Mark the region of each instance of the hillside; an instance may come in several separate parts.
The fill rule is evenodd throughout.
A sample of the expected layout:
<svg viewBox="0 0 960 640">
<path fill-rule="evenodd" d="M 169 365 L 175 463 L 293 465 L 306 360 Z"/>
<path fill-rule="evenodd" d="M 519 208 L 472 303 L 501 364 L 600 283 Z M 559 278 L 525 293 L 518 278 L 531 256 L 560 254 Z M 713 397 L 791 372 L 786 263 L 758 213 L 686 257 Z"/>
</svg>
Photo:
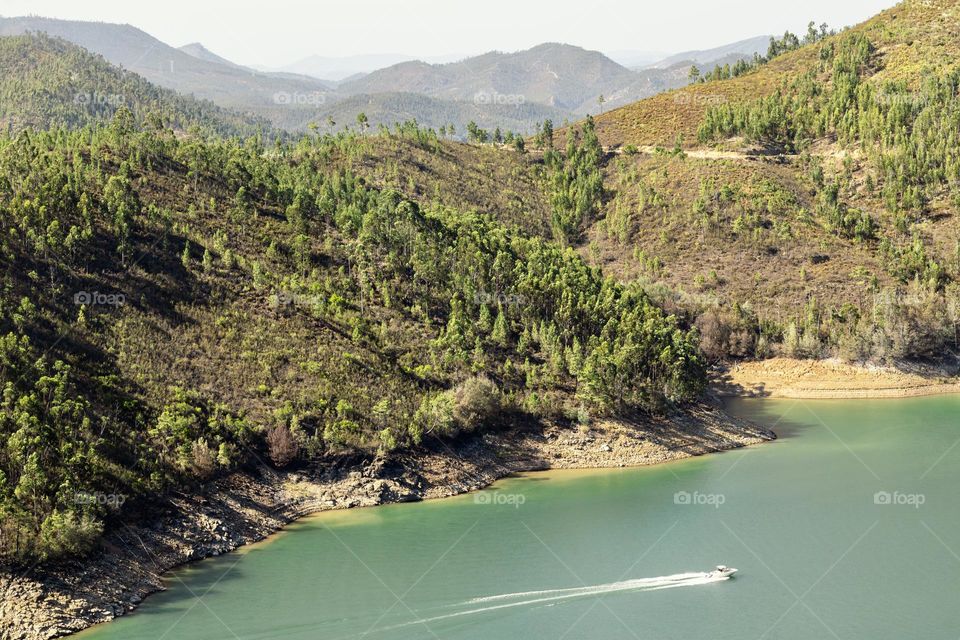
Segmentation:
<svg viewBox="0 0 960 640">
<path fill-rule="evenodd" d="M 0 125 L 3 129 L 44 128 L 57 125 L 77 127 L 111 120 L 120 108 L 127 107 L 137 121 L 161 119 L 168 126 L 181 131 L 195 125 L 212 132 L 251 135 L 260 130 L 269 131 L 269 125 L 264 121 L 237 115 L 208 102 L 181 96 L 174 92 L 153 86 L 138 75 L 113 67 L 102 58 L 64 41 L 43 35 L 31 36 L 0 37 Z"/>
<path fill-rule="evenodd" d="M 824 44 L 818 47 L 805 47 L 781 55 L 752 73 L 733 79 L 691 85 L 610 111 L 597 118 L 598 133 L 605 145 L 672 145 L 679 132 L 688 146 L 697 140 L 697 130 L 708 108 L 717 104 L 739 103 L 772 95 L 783 83 L 801 75 L 817 65 L 818 55 Z M 877 86 L 891 80 L 905 81 L 912 89 L 919 88 L 920 74 L 946 74 L 957 67 L 957 39 L 950 22 L 955 15 L 956 3 L 951 0 L 907 0 L 844 33 L 865 35 L 874 47 L 871 69 L 865 70 L 864 81 Z"/>
<path fill-rule="evenodd" d="M 0 18 L 0 35 L 21 35 L 28 32 L 42 32 L 61 38 L 102 56 L 110 63 L 138 74 L 155 84 L 181 93 L 212 101 L 223 107 L 257 113 L 281 104 L 288 111 L 309 111 L 323 100 L 330 87 L 321 81 L 303 76 L 254 72 L 236 65 L 212 59 L 208 56 L 196 56 L 168 45 L 130 25 L 59 20 L 35 17 Z M 277 99 L 277 95 L 292 96 L 289 100 Z M 277 118 L 273 118 L 279 125 L 284 123 Z"/>
<path fill-rule="evenodd" d="M 58 558 L 88 551 L 119 507 L 75 497 L 124 494 L 133 510 L 166 491 L 199 484 L 228 471 L 267 460 L 275 466 L 367 458 L 504 424 L 546 421 L 567 425 L 605 415 L 637 416 L 697 398 L 705 378 L 694 335 L 680 320 L 662 313 L 638 287 L 619 284 L 586 265 L 576 253 L 509 222 L 516 200 L 541 182 L 522 162 L 465 176 L 462 205 L 485 196 L 474 183 L 496 180 L 502 197 L 477 212 L 444 206 L 426 193 L 401 194 L 411 186 L 385 162 L 365 163 L 365 148 L 382 155 L 392 148 L 410 165 L 409 147 L 455 171 L 459 146 L 409 125 L 384 139 L 354 135 L 313 138 L 266 149 L 256 141 L 209 140 L 153 130 L 138 131 L 121 118 L 92 132 L 51 131 L 0 137 L 0 213 L 9 232 L 0 239 L 0 342 L 6 391 L 0 411 L 0 555 L 6 563 Z M 466 156 L 481 166 L 502 151 L 468 149 Z M 452 193 L 461 188 L 453 175 L 437 185 Z M 353 166 L 379 172 L 369 180 L 354 173 Z"/>
<path fill-rule="evenodd" d="M 528 140 L 529 156 L 515 159 L 541 178 L 542 192 L 520 192 L 515 207 L 528 213 L 519 219 L 529 232 L 548 238 L 565 237 L 587 261 L 628 282 L 640 282 L 654 298 L 699 327 L 705 353 L 713 359 L 784 355 L 898 362 L 913 359 L 952 360 L 960 305 L 956 183 L 955 81 L 948 74 L 956 62 L 956 36 L 948 33 L 956 3 L 902 5 L 841 34 L 820 33 L 733 79 L 707 81 L 597 117 L 598 135 L 609 151 L 585 162 L 598 168 L 604 189 L 597 195 L 587 171 L 580 187 L 558 178 L 556 154 L 542 133 Z M 413 191 L 429 194 L 444 191 L 436 176 L 450 173 L 429 156 L 402 170 Z M 616 138 L 624 113 L 656 112 L 632 131 L 659 131 L 659 138 Z M 916 68 L 929 69 L 928 87 L 885 85 L 890 79 L 903 80 Z M 558 131 L 552 141 L 564 157 L 567 131 Z M 854 86 L 855 103 L 835 92 L 839 86 Z M 555 211 L 578 202 L 565 222 Z M 488 176 L 486 188 L 495 193 L 499 183 Z M 865 33 L 877 34 L 877 44 L 860 38 Z M 357 170 L 375 176 L 375 163 Z M 883 92 L 869 92 L 875 82 Z"/>
<path fill-rule="evenodd" d="M 956 0 L 933 2 L 906 2 L 840 34 L 819 36 L 736 77 L 695 83 L 601 115 L 595 120 L 601 144 L 613 150 L 605 165 L 606 196 L 596 216 L 586 224 L 582 255 L 624 279 L 641 278 L 651 290 L 667 286 L 662 298 L 698 316 L 707 351 L 716 357 L 765 355 L 774 352 L 813 356 L 837 354 L 853 359 L 942 358 L 956 348 L 960 224 L 956 216 L 960 161 L 957 157 L 957 72 L 960 37 L 952 27 L 960 13 Z"/>
<path fill-rule="evenodd" d="M 316 122 L 328 130 L 330 118 L 334 121 L 333 131 L 349 126 L 356 129 L 358 114 L 363 113 L 368 119 L 369 127 L 378 128 L 382 125 L 392 127 L 397 123 L 415 120 L 422 126 L 437 129 L 454 125 L 454 134 L 450 137 L 465 138 L 467 133 L 467 123 L 474 122 L 481 127 L 493 130 L 499 127 L 503 132 L 512 131 L 525 135 L 531 134 L 537 123 L 550 119 L 559 123 L 572 115 L 567 112 L 537 103 L 507 104 L 492 104 L 484 100 L 473 100 L 465 101 L 438 99 L 415 93 L 382 93 L 370 95 L 363 94 L 351 96 L 321 107 L 320 111 L 299 127 L 305 127 L 308 122 Z"/>
</svg>

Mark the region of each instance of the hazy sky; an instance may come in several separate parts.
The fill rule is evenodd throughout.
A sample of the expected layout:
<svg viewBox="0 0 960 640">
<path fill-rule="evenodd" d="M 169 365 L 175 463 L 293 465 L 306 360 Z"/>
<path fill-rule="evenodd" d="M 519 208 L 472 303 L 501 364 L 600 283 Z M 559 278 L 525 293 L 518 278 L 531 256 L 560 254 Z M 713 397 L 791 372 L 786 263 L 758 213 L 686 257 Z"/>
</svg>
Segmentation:
<svg viewBox="0 0 960 640">
<path fill-rule="evenodd" d="M 273 0 L 256 2 L 240 0 L 0 0 L 0 15 L 11 16 L 29 14 L 60 18 L 130 23 L 174 46 L 199 41 L 220 55 L 242 64 L 279 66 L 313 54 L 336 56 L 370 53 L 402 53 L 421 57 L 479 53 L 491 50 L 515 51 L 548 41 L 560 41 L 602 51 L 635 50 L 673 52 L 710 47 L 766 33 L 803 30 L 810 19 L 836 27 L 854 24 L 896 3 L 892 0 L 731 0 L 720 2 L 708 0 L 595 0 L 589 1 L 547 0 L 389 0 L 341 1 Z"/>
</svg>

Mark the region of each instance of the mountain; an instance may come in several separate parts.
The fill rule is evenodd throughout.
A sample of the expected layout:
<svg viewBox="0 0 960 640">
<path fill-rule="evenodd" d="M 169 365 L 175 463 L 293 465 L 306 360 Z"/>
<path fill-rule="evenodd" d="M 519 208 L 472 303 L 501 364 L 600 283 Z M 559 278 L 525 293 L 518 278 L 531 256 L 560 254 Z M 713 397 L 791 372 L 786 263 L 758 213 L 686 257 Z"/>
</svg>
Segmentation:
<svg viewBox="0 0 960 640">
<path fill-rule="evenodd" d="M 324 123 L 330 117 L 343 124 L 355 122 L 358 113 L 364 111 L 374 126 L 415 119 L 424 125 L 437 127 L 451 123 L 462 133 L 470 121 L 525 133 L 531 132 L 536 123 L 549 118 L 559 122 L 573 115 L 568 111 L 538 104 L 511 101 L 506 104 L 485 104 L 473 96 L 459 101 L 382 89 L 375 96 L 334 91 L 328 84 L 316 79 L 284 72 L 264 73 L 239 66 L 213 53 L 198 43 L 175 49 L 128 25 L 67 21 L 32 18 L 0 18 L 0 35 L 41 32 L 55 35 L 103 56 L 111 63 L 137 73 L 153 83 L 186 94 L 208 99 L 219 105 L 267 119 L 276 126 L 295 131 L 304 131 L 309 123 Z"/>
<path fill-rule="evenodd" d="M 607 57 L 628 68 L 636 70 L 647 67 L 659 60 L 663 59 L 670 54 L 658 51 L 634 50 L 615 50 L 606 52 Z"/>
<path fill-rule="evenodd" d="M 158 86 L 212 101 L 218 105 L 269 119 L 276 127 L 302 131 L 307 124 L 326 121 L 329 116 L 340 122 L 353 122 L 362 110 L 375 123 L 394 124 L 411 118 L 435 127 L 451 122 L 462 132 L 470 121 L 527 133 L 548 117 L 556 122 L 618 106 L 684 84 L 689 64 L 633 72 L 599 53 L 567 45 L 549 43 L 513 54 L 493 53 L 441 64 L 409 60 L 357 76 L 382 63 L 404 57 L 392 54 L 330 58 L 311 57 L 277 72 L 262 72 L 238 65 L 195 43 L 176 49 L 129 25 L 70 21 L 34 17 L 0 18 L 0 36 L 40 31 L 62 38 L 100 55 L 111 63 L 137 73 Z M 344 79 L 335 85 L 310 76 L 325 76 Z M 601 94 L 605 99 L 604 106 L 597 103 Z"/>
<path fill-rule="evenodd" d="M 605 92 L 611 93 L 629 87 L 634 78 L 632 72 L 597 52 L 563 44 L 547 43 L 528 50 L 514 53 L 492 52 L 450 64 L 434 65 L 419 61 L 406 62 L 373 72 L 357 80 L 341 84 L 339 90 L 352 94 L 373 94 L 387 92 L 419 93 L 432 97 L 450 100 L 486 100 L 498 104 L 529 102 L 544 104 L 566 111 L 584 113 L 595 107 L 598 96 Z"/>
<path fill-rule="evenodd" d="M 238 115 L 208 102 L 180 95 L 173 91 L 156 87 L 137 75 L 111 65 L 101 57 L 70 43 L 42 34 L 0 37 L 0 127 L 5 129 L 42 128 L 58 125 L 75 127 L 109 121 L 121 107 L 129 108 L 136 120 L 143 122 L 149 117 L 157 116 L 166 121 L 168 126 L 183 131 L 194 125 L 224 134 L 253 134 L 259 129 L 270 130 L 266 121 Z"/>
<path fill-rule="evenodd" d="M 721 59 L 729 60 L 732 56 L 749 60 L 753 58 L 755 54 L 766 55 L 770 42 L 771 36 L 759 36 L 709 49 L 688 51 L 666 57 L 653 64 L 648 68 L 665 69 L 679 64 L 705 66 L 717 64 Z"/>
<path fill-rule="evenodd" d="M 274 70 L 278 72 L 301 74 L 328 81 L 338 82 L 355 79 L 359 76 L 390 66 L 405 62 L 416 60 L 415 56 L 400 54 L 385 53 L 335 57 L 314 55 Z M 446 63 L 461 59 L 467 56 L 452 55 L 448 56 L 438 56 L 426 58 L 425 61 L 432 63 Z"/>
<path fill-rule="evenodd" d="M 195 58 L 202 60 L 236 68 L 248 73 L 255 72 L 251 69 L 234 63 L 210 51 L 200 43 L 196 42 L 181 46 L 179 50 Z"/>
<path fill-rule="evenodd" d="M 102 56 L 111 63 L 138 74 L 155 84 L 188 95 L 210 100 L 224 107 L 257 112 L 280 105 L 289 110 L 307 110 L 323 98 L 330 89 L 328 85 L 313 78 L 256 72 L 222 60 L 208 53 L 199 57 L 168 45 L 132 26 L 94 22 L 69 21 L 35 17 L 0 18 L 0 35 L 19 35 L 29 32 L 44 32 L 64 39 Z"/>
<path fill-rule="evenodd" d="M 430 64 L 420 61 L 405 62 L 372 72 L 356 80 L 341 83 L 337 88 L 341 93 L 374 95 L 387 92 L 417 93 L 440 99 L 504 104 L 535 103 L 548 105 L 572 115 L 598 112 L 601 107 L 597 101 L 602 94 L 605 99 L 604 108 L 620 106 L 665 90 L 685 85 L 692 59 L 684 58 L 671 64 L 659 63 L 655 67 L 634 71 L 619 64 L 600 53 L 565 44 L 547 43 L 528 50 L 512 53 L 493 52 L 447 64 Z M 700 53 L 702 59 L 724 64 L 754 57 L 752 50 L 737 55 L 729 51 L 739 45 L 749 50 L 755 41 L 743 42 Z"/>
</svg>

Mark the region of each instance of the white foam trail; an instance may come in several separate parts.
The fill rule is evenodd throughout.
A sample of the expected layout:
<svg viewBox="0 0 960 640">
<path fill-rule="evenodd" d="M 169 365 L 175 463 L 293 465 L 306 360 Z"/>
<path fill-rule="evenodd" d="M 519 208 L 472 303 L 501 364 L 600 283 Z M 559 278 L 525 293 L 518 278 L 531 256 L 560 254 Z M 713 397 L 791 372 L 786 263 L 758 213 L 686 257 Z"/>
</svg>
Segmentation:
<svg viewBox="0 0 960 640">
<path fill-rule="evenodd" d="M 629 591 L 651 591 L 672 588 L 703 585 L 728 580 L 728 577 L 721 577 L 701 572 L 691 572 L 653 578 L 635 579 L 605 584 L 573 588 L 520 592 L 473 598 L 460 605 L 471 605 L 517 599 L 518 601 L 492 605 L 420 619 L 377 630 L 382 631 L 503 609 L 560 601 L 574 598 Z"/>
<path fill-rule="evenodd" d="M 636 579 L 600 585 L 583 587 L 534 591 L 520 592 L 474 598 L 462 604 L 472 604 L 524 597 L 539 597 L 557 594 L 578 594 L 587 595 L 627 590 L 646 590 L 653 588 L 675 586 L 683 586 L 689 583 L 708 577 L 709 574 L 701 572 L 689 572 L 653 578 Z M 679 581 L 682 585 L 676 585 Z"/>
</svg>

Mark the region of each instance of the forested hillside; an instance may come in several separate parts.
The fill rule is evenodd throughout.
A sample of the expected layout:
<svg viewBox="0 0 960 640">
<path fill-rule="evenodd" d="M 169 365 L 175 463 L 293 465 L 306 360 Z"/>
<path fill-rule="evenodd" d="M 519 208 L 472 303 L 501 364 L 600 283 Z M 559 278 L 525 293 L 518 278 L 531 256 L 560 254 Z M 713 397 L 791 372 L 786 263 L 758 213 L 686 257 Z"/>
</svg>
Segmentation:
<svg viewBox="0 0 960 640">
<path fill-rule="evenodd" d="M 373 454 L 516 420 L 589 421 L 593 416 L 658 410 L 697 397 L 705 378 L 695 334 L 658 308 L 637 284 L 620 284 L 585 264 L 576 252 L 477 212 L 417 203 L 396 190 L 376 187 L 332 159 L 349 157 L 384 140 L 356 135 L 314 138 L 268 147 L 262 141 L 178 136 L 171 129 L 138 129 L 129 111 L 121 107 L 107 127 L 24 132 L 0 139 L 0 190 L 2 289 L 0 358 L 5 389 L 0 414 L 0 523 L 6 560 L 50 559 L 87 550 L 120 505 L 86 496 L 130 495 L 129 505 L 262 459 L 279 466 L 358 453 Z M 387 135 L 432 155 L 443 155 L 445 145 L 434 132 L 407 125 Z"/>
<path fill-rule="evenodd" d="M 283 118 L 304 119 L 303 112 L 316 112 L 316 105 L 331 87 L 320 80 L 295 74 L 262 73 L 224 61 L 195 55 L 171 46 L 129 24 L 66 20 L 29 16 L 0 18 L 0 36 L 42 34 L 61 39 L 101 56 L 111 64 L 137 74 L 155 85 L 185 95 L 211 101 L 224 108 L 274 117 L 278 125 L 283 126 Z M 278 111 L 277 95 L 303 97 L 303 101 L 288 100 Z"/>
<path fill-rule="evenodd" d="M 34 35 L 0 37 L 0 126 L 5 130 L 59 126 L 77 127 L 109 120 L 120 108 L 126 108 L 137 121 L 182 130 L 195 126 L 209 131 L 227 135 L 240 134 L 248 135 L 270 128 L 266 121 L 234 114 L 211 103 L 181 96 L 172 91 L 156 87 L 137 75 L 110 65 L 102 58 L 65 41 L 40 34 Z"/>
</svg>

